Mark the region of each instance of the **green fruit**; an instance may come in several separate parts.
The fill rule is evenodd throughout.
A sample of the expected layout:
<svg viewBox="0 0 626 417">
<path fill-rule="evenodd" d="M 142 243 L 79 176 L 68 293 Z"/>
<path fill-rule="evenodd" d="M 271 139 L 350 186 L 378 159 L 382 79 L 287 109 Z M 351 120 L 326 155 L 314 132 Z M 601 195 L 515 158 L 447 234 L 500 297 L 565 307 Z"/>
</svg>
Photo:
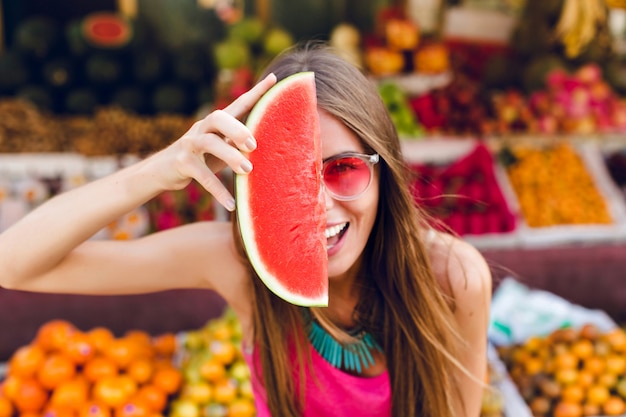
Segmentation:
<svg viewBox="0 0 626 417">
<path fill-rule="evenodd" d="M 264 39 L 263 43 L 263 47 L 264 51 L 271 56 L 276 56 L 284 50 L 290 47 L 294 44 L 294 39 L 292 35 L 285 30 L 281 28 L 276 27 L 269 30 Z"/>
<path fill-rule="evenodd" d="M 187 93 L 183 87 L 175 84 L 165 84 L 156 88 L 152 96 L 152 100 L 153 110 L 157 113 L 163 113 L 184 114 L 188 111 L 189 103 L 189 98 Z"/>
<path fill-rule="evenodd" d="M 107 54 L 96 53 L 87 60 L 85 64 L 85 70 L 88 80 L 94 83 L 111 84 L 115 83 L 122 75 L 122 63 L 113 57 Z"/>
<path fill-rule="evenodd" d="M 213 54 L 216 64 L 219 69 L 235 69 L 246 66 L 250 63 L 251 57 L 251 53 L 249 47 L 242 41 L 234 39 L 230 39 L 217 43 L 214 47 Z"/>
<path fill-rule="evenodd" d="M 259 17 L 247 17 L 235 23 L 229 28 L 229 37 L 232 39 L 240 40 L 248 44 L 253 45 L 260 43 L 265 30 L 265 26 Z"/>
</svg>

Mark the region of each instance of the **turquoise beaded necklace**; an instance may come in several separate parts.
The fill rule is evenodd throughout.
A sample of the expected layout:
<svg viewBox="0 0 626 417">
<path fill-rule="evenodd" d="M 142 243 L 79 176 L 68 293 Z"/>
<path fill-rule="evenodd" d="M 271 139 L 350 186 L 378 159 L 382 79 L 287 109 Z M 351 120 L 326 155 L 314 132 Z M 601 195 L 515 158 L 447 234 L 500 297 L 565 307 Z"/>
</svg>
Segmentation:
<svg viewBox="0 0 626 417">
<path fill-rule="evenodd" d="M 378 343 L 371 334 L 362 329 L 358 329 L 349 333 L 356 341 L 352 343 L 340 343 L 334 338 L 314 319 L 309 319 L 310 328 L 308 333 L 308 337 L 313 347 L 329 364 L 338 369 L 345 369 L 359 373 L 373 365 L 375 361 L 371 353 L 372 348 L 382 353 L 382 349 Z M 310 316 L 308 312 L 304 316 Z"/>
</svg>

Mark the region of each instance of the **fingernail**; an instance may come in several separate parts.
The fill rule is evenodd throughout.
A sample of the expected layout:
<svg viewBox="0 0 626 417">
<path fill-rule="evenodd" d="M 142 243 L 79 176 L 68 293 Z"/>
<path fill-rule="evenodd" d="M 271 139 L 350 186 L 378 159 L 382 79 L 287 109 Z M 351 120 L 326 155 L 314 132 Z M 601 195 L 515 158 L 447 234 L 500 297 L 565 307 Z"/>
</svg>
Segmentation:
<svg viewBox="0 0 626 417">
<path fill-rule="evenodd" d="M 225 202 L 225 208 L 230 211 L 234 211 L 236 206 L 235 200 L 232 197 Z"/>
<path fill-rule="evenodd" d="M 255 139 L 251 137 L 245 141 L 245 145 L 249 150 L 253 150 L 256 149 L 257 145 L 257 143 Z"/>
<path fill-rule="evenodd" d="M 240 166 L 243 171 L 247 173 L 251 172 L 253 168 L 253 167 L 250 161 L 248 160 L 243 160 Z"/>
</svg>

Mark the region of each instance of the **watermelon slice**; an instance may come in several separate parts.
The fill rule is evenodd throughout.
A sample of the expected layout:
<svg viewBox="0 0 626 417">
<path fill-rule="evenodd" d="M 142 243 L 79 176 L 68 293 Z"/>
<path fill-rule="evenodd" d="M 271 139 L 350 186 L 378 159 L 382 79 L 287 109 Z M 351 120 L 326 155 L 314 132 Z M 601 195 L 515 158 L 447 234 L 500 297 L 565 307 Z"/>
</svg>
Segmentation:
<svg viewBox="0 0 626 417">
<path fill-rule="evenodd" d="M 263 96 L 251 111 L 247 123 L 258 143 L 257 149 L 248 155 L 254 167 L 249 175 L 237 175 L 235 180 L 238 222 L 244 246 L 253 268 L 267 287 L 281 298 L 293 304 L 305 306 L 328 306 L 328 292 L 327 257 L 325 232 L 326 222 L 326 211 L 321 179 L 322 160 L 320 130 L 314 76 L 313 72 L 301 72 L 281 80 Z"/>
</svg>

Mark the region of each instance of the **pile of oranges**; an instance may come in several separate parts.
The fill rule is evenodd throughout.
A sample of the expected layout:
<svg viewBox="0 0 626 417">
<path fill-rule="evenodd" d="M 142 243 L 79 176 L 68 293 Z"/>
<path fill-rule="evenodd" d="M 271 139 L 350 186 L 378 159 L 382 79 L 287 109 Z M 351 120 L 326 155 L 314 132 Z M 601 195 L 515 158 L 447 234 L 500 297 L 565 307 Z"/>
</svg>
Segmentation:
<svg viewBox="0 0 626 417">
<path fill-rule="evenodd" d="M 592 324 L 587 324 L 579 328 L 564 328 L 556 330 L 544 337 L 532 337 L 522 344 L 498 348 L 499 353 L 520 393 L 527 402 L 534 416 L 545 417 L 622 416 L 626 413 L 626 330 L 619 328 L 606 332 L 602 332 Z"/>
<path fill-rule="evenodd" d="M 165 414 L 170 398 L 177 394 L 182 384 L 182 372 L 172 363 L 177 347 L 176 335 L 170 333 L 154 336 L 139 330 L 132 330 L 118 338 L 108 328 L 96 327 L 86 331 L 80 330 L 71 323 L 57 318 L 43 324 L 30 344 L 21 347 L 9 358 L 6 377 L 0 384 L 0 417 L 158 417 Z"/>
<path fill-rule="evenodd" d="M 185 333 L 181 363 L 181 368 L 183 375 L 183 384 L 177 397 L 171 404 L 169 417 L 252 417 L 256 415 L 250 378 L 250 370 L 242 355 L 241 346 L 241 326 L 231 309 L 226 309 L 222 316 L 208 322 L 203 328 Z"/>
</svg>

